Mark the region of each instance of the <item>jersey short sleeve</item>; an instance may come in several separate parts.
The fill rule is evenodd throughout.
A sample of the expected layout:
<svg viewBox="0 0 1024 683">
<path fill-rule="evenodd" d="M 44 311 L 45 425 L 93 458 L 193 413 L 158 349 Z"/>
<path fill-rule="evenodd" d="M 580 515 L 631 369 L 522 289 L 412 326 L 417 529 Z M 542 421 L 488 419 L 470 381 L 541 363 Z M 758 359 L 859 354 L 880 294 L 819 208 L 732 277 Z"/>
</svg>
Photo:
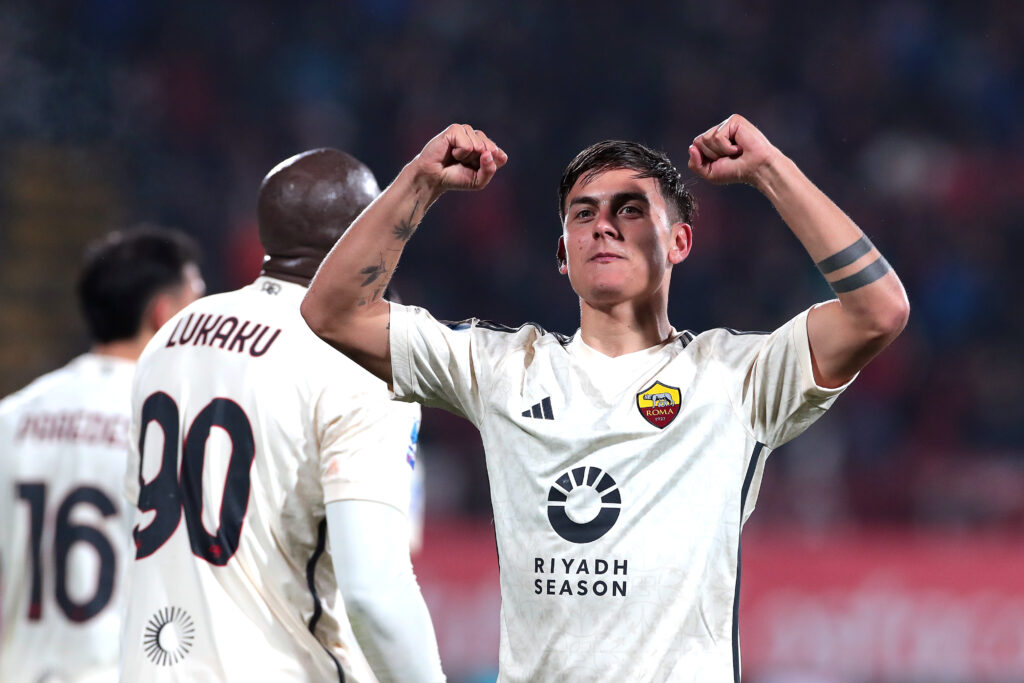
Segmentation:
<svg viewBox="0 0 1024 683">
<path fill-rule="evenodd" d="M 0 457 L 0 519 L 11 521 L 14 517 L 14 478 L 9 470 L 9 466 L 6 457 Z M 5 571 L 7 564 L 11 561 L 9 557 L 13 531 L 10 524 L 0 524 L 0 634 L 4 627 L 4 617 L 6 613 L 5 598 L 9 599 L 5 594 Z M 0 443 L 6 444 L 12 441 L 14 427 L 9 416 L 3 409 L 3 402 L 0 402 Z"/>
<path fill-rule="evenodd" d="M 317 419 L 321 458 L 320 469 L 325 504 L 340 500 L 368 500 L 389 504 L 408 514 L 412 484 L 412 475 L 420 421 L 419 405 L 391 401 L 381 382 L 381 390 L 345 398 L 343 406 L 335 402 L 329 394 L 322 395 L 317 405 Z"/>
<path fill-rule="evenodd" d="M 808 308 L 769 335 L 736 333 L 717 329 L 717 352 L 743 379 L 735 385 L 734 402 L 745 423 L 759 441 L 774 449 L 799 435 L 823 414 L 850 383 L 834 388 L 821 387 L 814 380 L 807 326 Z"/>
<path fill-rule="evenodd" d="M 137 504 L 140 490 L 140 454 L 144 447 L 139 441 L 141 431 L 140 416 L 137 411 L 132 410 L 130 420 L 129 441 L 132 449 L 126 461 L 126 468 L 122 491 L 128 510 L 134 510 Z M 137 395 L 137 389 L 138 377 L 134 377 L 132 384 L 132 396 Z M 131 515 L 126 515 L 129 525 L 133 524 Z"/>
<path fill-rule="evenodd" d="M 451 324 L 440 323 L 422 308 L 391 303 L 390 342 L 394 391 L 397 398 L 418 401 L 426 405 L 443 408 L 477 422 L 480 414 L 482 377 L 488 366 L 486 347 L 480 338 L 475 320 Z"/>
</svg>

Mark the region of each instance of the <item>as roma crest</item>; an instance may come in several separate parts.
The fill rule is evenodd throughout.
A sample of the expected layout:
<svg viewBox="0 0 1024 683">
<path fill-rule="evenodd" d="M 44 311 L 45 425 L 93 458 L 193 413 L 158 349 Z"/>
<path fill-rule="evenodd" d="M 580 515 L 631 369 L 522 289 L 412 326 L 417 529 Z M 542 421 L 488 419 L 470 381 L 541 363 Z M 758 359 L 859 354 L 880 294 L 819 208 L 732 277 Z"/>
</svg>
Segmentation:
<svg viewBox="0 0 1024 683">
<path fill-rule="evenodd" d="M 651 424 L 660 429 L 664 428 L 674 420 L 680 409 L 681 394 L 679 389 L 657 381 L 637 394 L 637 406 L 642 416 Z"/>
</svg>

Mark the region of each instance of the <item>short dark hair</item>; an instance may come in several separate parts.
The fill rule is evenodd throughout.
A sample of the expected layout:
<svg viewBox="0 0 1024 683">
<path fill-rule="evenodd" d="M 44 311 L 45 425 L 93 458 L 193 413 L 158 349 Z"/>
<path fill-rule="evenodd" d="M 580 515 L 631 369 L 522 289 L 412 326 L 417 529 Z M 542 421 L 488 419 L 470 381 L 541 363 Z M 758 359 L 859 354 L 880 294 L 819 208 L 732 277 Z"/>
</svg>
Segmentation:
<svg viewBox="0 0 1024 683">
<path fill-rule="evenodd" d="M 187 264 L 198 262 L 199 250 L 194 240 L 179 231 L 146 225 L 111 233 L 88 246 L 77 284 L 77 292 L 81 309 L 91 335 L 99 343 L 130 339 L 138 334 L 146 307 L 157 294 L 184 283 L 183 270 Z"/>
<path fill-rule="evenodd" d="M 696 212 L 695 198 L 686 188 L 681 175 L 664 152 L 653 150 L 639 143 L 619 140 L 606 140 L 592 145 L 579 153 L 566 168 L 562 176 L 559 188 L 559 218 L 564 221 L 566 199 L 573 186 L 582 177 L 586 181 L 605 171 L 624 168 L 637 171 L 637 178 L 653 178 L 657 180 L 662 195 L 673 214 L 671 220 L 690 223 Z"/>
</svg>

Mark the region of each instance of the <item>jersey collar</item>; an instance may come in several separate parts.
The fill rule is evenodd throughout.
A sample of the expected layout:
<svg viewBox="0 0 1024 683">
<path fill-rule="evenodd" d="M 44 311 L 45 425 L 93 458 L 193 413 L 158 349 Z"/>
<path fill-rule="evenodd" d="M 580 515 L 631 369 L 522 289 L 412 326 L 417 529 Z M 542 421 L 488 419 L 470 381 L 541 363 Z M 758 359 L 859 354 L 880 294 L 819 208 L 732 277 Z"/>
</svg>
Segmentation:
<svg viewBox="0 0 1024 683">
<path fill-rule="evenodd" d="M 253 288 L 256 292 L 261 292 L 269 296 L 274 297 L 300 301 L 304 297 L 307 290 L 305 286 L 296 283 L 290 282 L 269 276 L 264 275 L 257 278 L 249 287 Z"/>
</svg>

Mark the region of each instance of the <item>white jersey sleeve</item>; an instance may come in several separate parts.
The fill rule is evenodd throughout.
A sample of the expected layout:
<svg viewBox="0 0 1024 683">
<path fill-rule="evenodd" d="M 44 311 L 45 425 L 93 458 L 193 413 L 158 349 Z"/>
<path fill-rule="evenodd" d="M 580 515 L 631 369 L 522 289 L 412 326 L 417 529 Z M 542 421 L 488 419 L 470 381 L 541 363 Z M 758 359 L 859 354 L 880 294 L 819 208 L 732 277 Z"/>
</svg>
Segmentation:
<svg viewBox="0 0 1024 683">
<path fill-rule="evenodd" d="M 6 566 L 11 562 L 13 529 L 10 524 L 0 524 L 0 642 L 2 642 L 5 625 L 5 615 L 8 608 L 5 602 L 10 599 L 6 594 L 8 587 L 4 571 L 10 571 Z M 14 487 L 10 482 L 14 481 L 7 458 L 0 457 L 0 520 L 14 520 Z M 12 426 L 9 419 L 5 419 L 0 415 L 0 443 L 9 443 L 12 436 Z M 4 657 L 2 651 L 0 651 L 0 658 Z"/>
<path fill-rule="evenodd" d="M 477 352 L 469 332 L 469 324 L 462 323 L 449 327 L 438 322 L 425 309 L 391 303 L 390 342 L 395 396 L 400 399 L 418 400 L 428 405 L 442 408 L 471 419 L 480 411 L 480 365 L 473 362 Z"/>
<path fill-rule="evenodd" d="M 364 652 L 381 682 L 434 683 L 444 680 L 431 620 L 414 574 L 405 542 L 409 533 L 408 520 L 402 511 L 364 499 L 332 502 L 326 508 L 331 548 L 339 588 L 345 600 L 347 613 Z"/>
<path fill-rule="evenodd" d="M 342 500 L 369 500 L 388 504 L 408 515 L 411 502 L 412 476 L 420 419 L 420 407 L 416 404 L 404 404 L 391 401 L 385 392 L 366 392 L 352 397 L 347 389 L 333 386 L 322 392 L 316 406 L 324 504 Z"/>
<path fill-rule="evenodd" d="M 128 531 L 126 538 L 131 538 L 131 531 L 135 524 L 134 511 L 138 501 L 140 487 L 139 464 L 137 454 L 143 450 L 143 444 L 137 443 L 136 439 L 141 432 L 140 416 L 134 409 L 129 416 L 129 436 L 131 451 L 126 461 L 123 483 L 121 490 L 126 508 L 129 512 L 125 516 L 125 521 Z M 133 378 L 130 397 L 135 395 L 138 391 L 138 376 Z"/>
<path fill-rule="evenodd" d="M 735 379 L 731 383 L 731 397 L 744 422 L 758 441 L 773 449 L 791 440 L 804 431 L 825 412 L 834 400 L 850 383 L 837 388 L 822 388 L 814 380 L 807 329 L 807 316 L 809 311 L 805 310 L 770 334 L 736 332 L 732 330 L 718 329 L 708 333 L 711 337 L 709 347 Z"/>
<path fill-rule="evenodd" d="M 540 328 L 530 324 L 514 329 L 475 319 L 457 322 L 439 322 L 425 309 L 391 303 L 390 338 L 394 392 L 400 400 L 414 400 L 430 406 L 439 407 L 467 418 L 476 425 L 480 423 L 489 392 L 506 390 L 505 386 L 493 387 L 492 378 L 502 376 L 496 371 L 498 366 L 510 360 L 509 355 L 528 353 L 532 343 L 545 333 Z"/>
</svg>

